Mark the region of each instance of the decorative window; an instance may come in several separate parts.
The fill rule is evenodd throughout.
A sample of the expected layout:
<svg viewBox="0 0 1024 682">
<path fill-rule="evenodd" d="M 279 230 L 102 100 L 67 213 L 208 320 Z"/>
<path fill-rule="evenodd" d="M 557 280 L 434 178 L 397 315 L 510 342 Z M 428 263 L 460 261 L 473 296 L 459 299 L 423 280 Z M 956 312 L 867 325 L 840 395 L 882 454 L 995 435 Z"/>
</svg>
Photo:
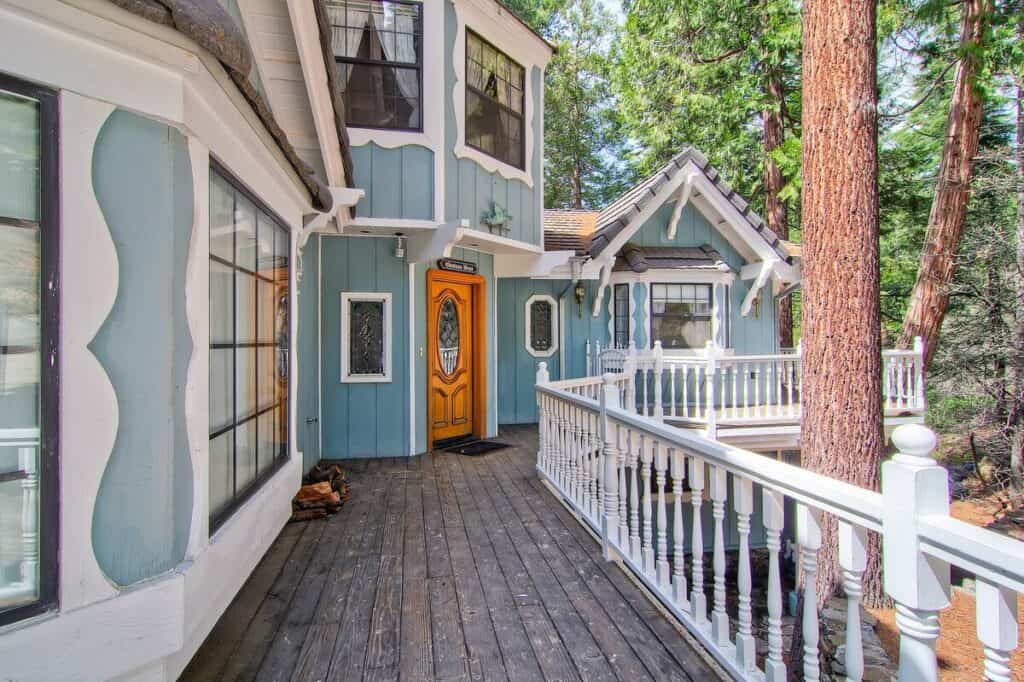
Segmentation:
<svg viewBox="0 0 1024 682">
<path fill-rule="evenodd" d="M 708 284 L 656 284 L 650 284 L 651 306 L 651 342 L 660 340 L 664 349 L 702 349 L 712 337 L 712 286 Z"/>
<path fill-rule="evenodd" d="M 332 29 L 332 49 L 341 71 L 341 84 L 348 126 L 419 131 L 423 129 L 422 100 L 422 5 L 418 2 L 402 2 L 394 0 L 328 0 L 327 10 Z"/>
<path fill-rule="evenodd" d="M 209 499 L 211 531 L 220 526 L 288 457 L 290 235 L 287 229 L 229 176 L 226 171 L 215 164 L 210 169 L 210 326 L 209 369 L 210 459 Z"/>
<path fill-rule="evenodd" d="M 614 347 L 620 349 L 628 348 L 629 344 L 629 330 L 630 326 L 629 315 L 630 308 L 629 297 L 629 284 L 617 284 L 614 286 L 613 305 L 614 333 Z"/>
<path fill-rule="evenodd" d="M 57 598 L 57 489 L 58 345 L 58 207 L 56 98 L 54 92 L 0 75 L 0 625 L 39 614 L 53 606 Z"/>
<path fill-rule="evenodd" d="M 438 328 L 438 344 L 441 368 L 446 376 L 451 376 L 457 367 L 460 351 L 460 329 L 457 309 L 453 300 L 450 296 L 444 300 L 439 309 Z"/>
<path fill-rule="evenodd" d="M 526 302 L 525 328 L 526 338 L 526 350 L 535 357 L 551 357 L 558 349 L 559 330 L 558 325 L 558 305 L 553 297 L 546 295 L 533 295 Z"/>
<path fill-rule="evenodd" d="M 391 305 L 392 297 L 391 293 L 341 293 L 341 382 L 390 382 L 392 378 L 392 310 Z"/>
<path fill-rule="evenodd" d="M 467 30 L 466 41 L 466 128 L 465 137 L 467 145 L 521 170 L 525 168 L 524 155 L 524 115 L 525 69 L 475 33 Z"/>
</svg>

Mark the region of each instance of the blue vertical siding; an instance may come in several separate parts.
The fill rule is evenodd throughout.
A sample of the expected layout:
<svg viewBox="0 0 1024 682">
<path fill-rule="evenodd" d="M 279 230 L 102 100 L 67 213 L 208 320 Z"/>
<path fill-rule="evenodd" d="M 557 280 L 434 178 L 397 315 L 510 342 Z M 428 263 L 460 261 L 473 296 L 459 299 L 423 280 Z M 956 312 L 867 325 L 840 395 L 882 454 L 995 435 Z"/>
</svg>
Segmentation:
<svg viewBox="0 0 1024 682">
<path fill-rule="evenodd" d="M 571 280 L 534 280 L 523 278 L 503 278 L 498 281 L 498 305 L 500 312 L 498 320 L 498 417 L 501 424 L 534 423 L 537 419 L 535 393 L 534 389 L 536 373 L 540 362 L 546 362 L 552 379 L 581 377 L 586 373 L 585 342 L 607 344 L 608 334 L 607 306 L 603 306 L 598 317 L 592 317 L 592 306 L 598 282 L 585 282 L 585 296 L 582 308 L 582 317 L 576 303 Z M 561 341 L 564 345 L 564 369 L 562 363 L 563 352 L 559 351 L 547 358 L 534 357 L 526 349 L 526 331 L 525 308 L 527 299 L 534 294 L 547 294 L 558 300 L 563 293 L 560 321 L 562 327 Z"/>
<path fill-rule="evenodd" d="M 357 215 L 376 218 L 419 219 L 434 220 L 434 156 L 432 150 L 420 145 L 406 145 L 390 149 L 370 143 L 352 148 L 355 187 L 366 192 L 356 207 Z"/>
<path fill-rule="evenodd" d="M 129 585 L 171 570 L 185 558 L 193 501 L 193 482 L 190 449 L 185 421 L 185 392 L 188 364 L 194 350 L 185 312 L 185 279 L 194 208 L 192 175 L 185 138 L 172 127 L 119 109 L 111 114 L 96 139 L 91 182 L 117 254 L 117 294 L 111 310 L 89 346 L 111 381 L 118 404 L 117 432 L 96 498 L 92 522 L 92 542 L 97 561 L 108 578 L 117 585 Z"/>
<path fill-rule="evenodd" d="M 303 471 L 307 471 L 319 461 L 319 422 L 306 422 L 310 419 L 320 420 L 318 388 L 319 383 L 318 342 L 320 335 L 318 312 L 318 302 L 320 278 L 318 263 L 321 242 L 323 238 L 319 235 L 312 235 L 301 253 L 302 276 L 298 284 L 296 307 L 298 336 L 295 344 L 298 364 L 296 418 L 296 434 L 297 448 L 303 453 Z"/>
<path fill-rule="evenodd" d="M 388 238 L 324 237 L 321 242 L 322 256 L 321 290 L 322 302 L 322 409 L 321 420 L 323 435 L 322 458 L 403 456 L 408 453 L 409 396 L 408 329 L 408 270 L 405 260 L 393 257 L 394 241 Z M 340 362 L 341 340 L 340 317 L 342 292 L 387 292 L 392 294 L 392 378 L 390 382 L 374 383 L 342 383 Z"/>
</svg>

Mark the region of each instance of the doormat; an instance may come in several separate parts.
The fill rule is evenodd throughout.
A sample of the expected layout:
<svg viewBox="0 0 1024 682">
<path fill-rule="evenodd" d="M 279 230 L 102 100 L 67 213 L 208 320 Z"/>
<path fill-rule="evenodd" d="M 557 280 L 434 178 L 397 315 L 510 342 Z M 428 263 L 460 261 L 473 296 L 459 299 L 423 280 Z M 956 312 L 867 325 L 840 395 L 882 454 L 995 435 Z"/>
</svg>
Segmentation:
<svg viewBox="0 0 1024 682">
<path fill-rule="evenodd" d="M 445 451 L 470 456 L 477 456 L 501 449 L 510 447 L 510 445 L 499 441 L 489 440 L 473 440 L 468 442 L 454 443 L 446 447 L 440 448 Z"/>
</svg>

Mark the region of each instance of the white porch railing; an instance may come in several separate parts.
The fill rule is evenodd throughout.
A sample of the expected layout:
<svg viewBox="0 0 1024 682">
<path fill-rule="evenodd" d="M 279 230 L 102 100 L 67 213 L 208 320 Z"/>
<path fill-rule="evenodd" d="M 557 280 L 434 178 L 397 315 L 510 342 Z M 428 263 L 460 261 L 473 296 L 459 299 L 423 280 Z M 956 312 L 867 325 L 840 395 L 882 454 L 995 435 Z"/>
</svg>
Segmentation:
<svg viewBox="0 0 1024 682">
<path fill-rule="evenodd" d="M 838 519 L 839 558 L 847 603 L 845 665 L 847 680 L 861 680 L 864 664 L 860 633 L 861 577 L 867 566 L 866 541 L 869 530 L 883 535 L 884 590 L 896 601 L 896 622 L 900 632 L 900 680 L 937 680 L 936 644 L 939 612 L 949 605 L 951 564 L 976 576 L 977 634 L 984 647 L 985 677 L 992 680 L 1010 680 L 1009 655 L 1017 645 L 1017 594 L 1024 591 L 1024 543 L 950 518 L 947 473 L 929 456 L 935 445 L 934 433 L 917 424 L 899 426 L 891 438 L 900 452 L 883 466 L 881 492 L 870 491 L 678 429 L 619 407 L 623 392 L 616 376 L 573 381 L 573 390 L 548 381 L 546 364 L 541 363 L 536 384 L 540 420 L 537 471 L 562 499 L 601 539 L 607 559 L 621 561 L 736 679 L 786 680 L 781 623 L 783 600 L 780 572 L 782 537 L 786 513 L 794 513 L 804 593 L 815 594 L 823 513 Z M 757 497 L 769 561 L 767 585 L 767 656 L 759 664 L 754 641 L 750 539 Z M 801 628 L 804 643 L 802 667 L 805 680 L 819 680 L 819 622 L 814 598 L 806 600 Z M 735 584 L 726 584 L 725 527 L 730 515 L 738 533 L 738 563 Z M 738 606 L 732 615 L 726 607 L 729 592 Z M 711 576 L 705 576 L 705 554 L 711 554 Z M 705 593 L 705 580 L 713 581 L 711 604 Z"/>
<path fill-rule="evenodd" d="M 595 377 L 606 371 L 633 376 L 636 411 L 641 414 L 663 420 L 688 422 L 703 426 L 708 434 L 714 437 L 718 426 L 764 425 L 798 423 L 801 412 L 801 353 L 799 347 L 792 352 L 756 355 L 732 355 L 709 343 L 700 354 L 679 355 L 664 351 L 658 341 L 652 350 L 612 349 L 601 352 L 596 343 L 593 357 L 587 344 L 588 372 Z M 912 350 L 883 350 L 883 406 L 887 417 L 922 417 L 925 410 L 923 363 L 923 343 L 917 338 Z"/>
<path fill-rule="evenodd" d="M 0 547 L 0 607 L 13 605 L 34 599 L 38 592 L 39 560 L 39 519 L 38 496 L 39 481 L 37 467 L 39 443 L 39 429 L 35 428 L 20 429 L 0 429 L 0 450 L 16 450 L 16 468 L 10 471 L 0 470 L 0 494 L 9 486 L 16 486 L 20 490 L 12 496 L 20 498 L 17 521 L 14 514 L 0 513 L 0 536 L 12 528 L 20 528 L 20 535 L 17 539 L 0 537 L 0 541 L 13 550 L 13 557 L 5 555 Z M 5 583 L 2 569 L 9 560 L 17 565 L 17 578 Z"/>
</svg>

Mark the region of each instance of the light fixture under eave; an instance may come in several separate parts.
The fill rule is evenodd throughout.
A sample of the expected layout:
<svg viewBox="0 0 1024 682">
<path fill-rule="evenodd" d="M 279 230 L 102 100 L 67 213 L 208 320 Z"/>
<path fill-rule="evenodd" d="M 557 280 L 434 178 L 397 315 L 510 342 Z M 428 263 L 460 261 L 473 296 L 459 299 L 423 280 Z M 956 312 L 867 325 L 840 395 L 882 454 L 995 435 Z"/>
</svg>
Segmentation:
<svg viewBox="0 0 1024 682">
<path fill-rule="evenodd" d="M 578 306 L 578 314 L 581 319 L 583 316 L 583 303 L 585 299 L 585 293 L 586 295 L 585 287 L 582 281 L 577 279 L 574 292 L 576 301 Z"/>
<path fill-rule="evenodd" d="M 406 256 L 405 241 L 405 236 L 401 233 L 395 233 L 396 241 L 394 251 L 394 257 L 398 259 L 402 259 Z"/>
</svg>

